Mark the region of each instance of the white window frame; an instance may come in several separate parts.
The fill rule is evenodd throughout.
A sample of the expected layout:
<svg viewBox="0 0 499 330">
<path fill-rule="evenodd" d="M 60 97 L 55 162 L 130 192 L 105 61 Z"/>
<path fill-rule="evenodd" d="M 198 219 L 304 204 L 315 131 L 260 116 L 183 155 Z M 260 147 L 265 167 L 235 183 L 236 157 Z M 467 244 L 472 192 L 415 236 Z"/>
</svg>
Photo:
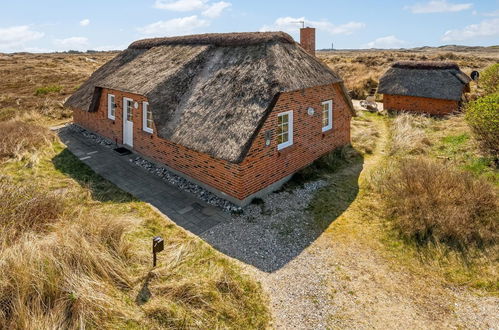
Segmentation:
<svg viewBox="0 0 499 330">
<path fill-rule="evenodd" d="M 116 100 L 115 95 L 111 94 L 108 94 L 107 105 L 107 107 L 108 119 L 115 120 L 116 110 Z M 111 110 L 114 110 L 114 114 L 112 113 L 113 111 Z M 113 99 L 114 101 L 111 100 Z"/>
<path fill-rule="evenodd" d="M 333 117 L 333 102 L 332 100 L 328 100 L 321 103 L 321 119 L 322 132 L 325 132 L 332 129 Z M 326 126 L 322 126 L 323 125 L 323 121 L 324 111 L 322 107 L 322 106 L 326 104 L 328 105 L 328 125 Z"/>
<path fill-rule="evenodd" d="M 293 143 L 293 111 L 287 111 L 278 114 L 278 117 L 285 116 L 283 115 L 288 115 L 289 122 L 288 123 L 288 141 L 278 144 L 277 149 L 281 150 L 292 145 Z"/>
<path fill-rule="evenodd" d="M 147 102 L 143 102 L 142 106 L 143 120 L 143 130 L 148 133 L 153 133 L 153 128 L 151 127 L 151 128 L 147 127 L 147 110 L 149 110 L 149 103 Z M 151 119 L 151 126 L 152 126 L 153 123 Z M 151 114 L 152 116 L 152 113 Z"/>
</svg>

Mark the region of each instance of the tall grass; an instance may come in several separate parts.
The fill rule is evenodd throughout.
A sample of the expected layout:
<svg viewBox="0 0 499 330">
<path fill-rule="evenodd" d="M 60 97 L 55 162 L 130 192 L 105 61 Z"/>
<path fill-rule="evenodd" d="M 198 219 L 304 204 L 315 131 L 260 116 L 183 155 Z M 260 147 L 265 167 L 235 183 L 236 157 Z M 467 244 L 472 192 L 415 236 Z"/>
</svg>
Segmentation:
<svg viewBox="0 0 499 330">
<path fill-rule="evenodd" d="M 268 323 L 268 313 L 259 285 L 247 277 L 241 275 L 239 269 L 205 243 L 166 221 L 141 202 L 127 202 L 121 201 L 101 203 L 91 200 L 91 194 L 84 188 L 74 186 L 52 192 L 40 184 L 25 185 L 3 177 L 0 182 L 0 329 L 15 329 L 152 328 L 156 329 L 171 328 L 265 328 Z M 156 268 L 151 267 L 150 238 L 157 235 L 164 236 L 166 243 Z M 49 181 L 56 180 L 58 174 L 50 172 Z M 126 219 L 119 215 L 126 213 Z M 23 167 L 21 171 L 31 171 Z M 95 180 L 103 180 L 96 175 Z"/>
<path fill-rule="evenodd" d="M 351 132 L 351 138 L 353 147 L 359 151 L 364 154 L 372 154 L 376 146 L 377 141 L 380 136 L 379 130 L 374 122 L 364 114 L 362 113 L 352 119 Z"/>
<path fill-rule="evenodd" d="M 392 124 L 392 128 L 390 152 L 391 155 L 398 154 L 416 154 L 423 153 L 431 144 L 425 132 L 425 128 L 431 123 L 431 119 L 422 115 L 414 115 L 406 113 L 397 115 Z"/>
<path fill-rule="evenodd" d="M 482 247 L 496 244 L 499 237 L 498 205 L 495 191 L 493 186 L 486 182 L 475 178 L 469 173 L 453 169 L 437 161 L 421 157 L 415 158 L 405 158 L 390 164 L 382 175 L 377 176 L 373 186 L 377 188 L 383 198 L 388 216 L 403 236 L 421 244 L 429 242 L 441 242 L 453 247 L 464 249 L 470 245 Z"/>
<path fill-rule="evenodd" d="M 42 191 L 36 184 L 26 185 L 20 185 L 16 184 L 11 180 L 5 177 L 0 177 L 0 250 L 12 244 L 25 232 L 42 232 L 47 230 L 50 224 L 58 221 L 64 209 L 63 202 L 60 197 L 55 194 Z"/>
<path fill-rule="evenodd" d="M 73 328 L 82 328 L 86 325 L 101 326 L 106 318 L 119 316 L 121 312 L 112 305 L 115 288 L 130 288 L 130 280 L 125 267 L 129 255 L 128 245 L 123 239 L 128 223 L 118 219 L 103 219 L 97 214 L 91 215 L 64 209 L 66 196 L 57 196 L 36 185 L 22 186 L 4 178 L 0 182 L 0 284 L 0 328 L 10 329 Z"/>
<path fill-rule="evenodd" d="M 41 148 L 50 144 L 55 140 L 55 136 L 46 128 L 38 125 L 17 120 L 10 120 L 8 121 L 0 122 L 0 160 L 10 158 L 19 160 L 25 158 L 32 160 L 32 162 L 36 162 L 37 157 Z"/>
</svg>

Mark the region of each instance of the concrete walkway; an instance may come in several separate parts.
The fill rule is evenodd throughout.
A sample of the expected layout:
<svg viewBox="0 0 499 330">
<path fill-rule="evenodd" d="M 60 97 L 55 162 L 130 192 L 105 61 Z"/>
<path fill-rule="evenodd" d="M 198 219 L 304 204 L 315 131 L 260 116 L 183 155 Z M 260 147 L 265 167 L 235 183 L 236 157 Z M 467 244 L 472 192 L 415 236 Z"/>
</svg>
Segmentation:
<svg viewBox="0 0 499 330">
<path fill-rule="evenodd" d="M 98 144 L 75 131 L 68 129 L 60 129 L 58 134 L 61 140 L 75 156 L 101 176 L 135 197 L 152 205 L 177 224 L 197 235 L 199 235 L 220 223 L 230 219 L 230 215 L 215 207 L 211 206 L 187 192 L 182 191 L 130 161 L 135 155 L 120 155 L 111 148 Z"/>
</svg>

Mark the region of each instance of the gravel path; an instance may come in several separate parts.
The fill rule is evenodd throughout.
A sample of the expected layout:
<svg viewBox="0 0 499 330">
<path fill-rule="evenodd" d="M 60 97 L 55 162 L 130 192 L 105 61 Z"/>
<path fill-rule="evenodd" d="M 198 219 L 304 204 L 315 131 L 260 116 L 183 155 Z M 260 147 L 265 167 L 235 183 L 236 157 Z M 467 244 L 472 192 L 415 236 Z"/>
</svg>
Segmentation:
<svg viewBox="0 0 499 330">
<path fill-rule="evenodd" d="M 499 329 L 499 298 L 473 295 L 470 291 L 446 286 L 431 277 L 421 278 L 386 260 L 373 248 L 353 239 L 347 234 L 340 236 L 329 230 L 324 232 L 317 230 L 307 206 L 317 191 L 325 185 L 326 181 L 317 181 L 291 191 L 284 191 L 270 195 L 259 205 L 250 205 L 243 213 L 203 234 L 202 238 L 222 252 L 236 259 L 246 271 L 258 279 L 269 296 L 274 329 L 312 329 L 351 328 L 360 329 L 385 328 L 435 329 L 440 328 Z M 364 164 L 358 164 L 340 171 L 330 178 L 328 184 L 340 185 L 347 179 L 358 175 L 363 166 L 368 168 L 375 164 L 383 151 L 382 145 L 377 151 L 377 156 L 369 158 Z M 359 201 L 363 196 L 358 196 L 335 221 L 342 222 L 355 220 L 363 206 Z"/>
</svg>

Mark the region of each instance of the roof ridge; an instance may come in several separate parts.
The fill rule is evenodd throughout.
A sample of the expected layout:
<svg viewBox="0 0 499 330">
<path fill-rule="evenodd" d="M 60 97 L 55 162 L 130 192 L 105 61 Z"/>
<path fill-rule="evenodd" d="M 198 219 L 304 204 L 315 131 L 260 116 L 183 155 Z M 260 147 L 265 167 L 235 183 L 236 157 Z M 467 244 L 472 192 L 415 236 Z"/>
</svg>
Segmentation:
<svg viewBox="0 0 499 330">
<path fill-rule="evenodd" d="M 159 46 L 176 45 L 204 45 L 227 46 L 244 46 L 272 42 L 295 43 L 294 39 L 288 34 L 279 30 L 278 32 L 244 32 L 222 33 L 212 33 L 180 36 L 157 38 L 151 38 L 134 41 L 128 48 L 131 49 L 147 49 Z"/>
<path fill-rule="evenodd" d="M 454 62 L 432 61 L 399 61 L 392 64 L 392 68 L 412 69 L 429 70 L 445 70 L 449 69 L 460 70 L 459 66 Z"/>
</svg>

